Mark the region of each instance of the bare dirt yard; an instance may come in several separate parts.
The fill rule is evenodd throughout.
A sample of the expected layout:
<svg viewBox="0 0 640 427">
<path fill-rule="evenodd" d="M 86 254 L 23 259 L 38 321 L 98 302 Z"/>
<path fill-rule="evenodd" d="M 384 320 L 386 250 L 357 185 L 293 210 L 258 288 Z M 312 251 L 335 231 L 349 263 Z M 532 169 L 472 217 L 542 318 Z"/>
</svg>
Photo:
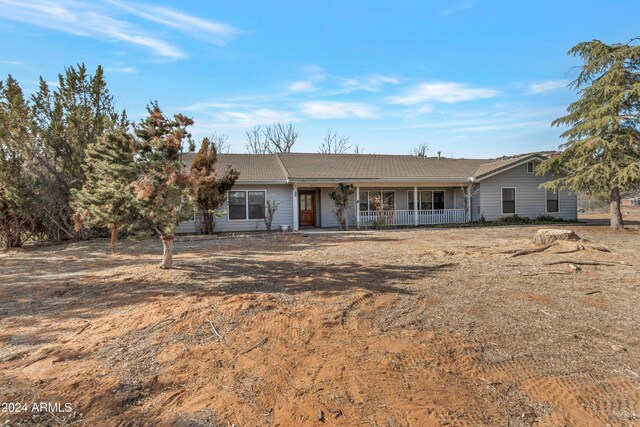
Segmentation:
<svg viewBox="0 0 640 427">
<path fill-rule="evenodd" d="M 122 242 L 120 256 L 109 257 L 106 240 L 0 252 L 0 402 L 70 402 L 72 412 L 0 413 L 0 425 L 226 425 L 342 425 L 357 426 L 524 425 L 619 426 L 640 424 L 640 231 L 636 228 L 614 233 L 600 226 L 570 226 L 573 231 L 596 247 L 578 251 L 574 241 L 555 245 L 542 252 L 513 257 L 514 250 L 532 248 L 531 241 L 538 227 L 516 227 L 397 231 L 350 234 L 280 234 L 217 238 L 180 237 L 176 243 L 176 270 L 158 270 L 160 241 Z"/>
</svg>

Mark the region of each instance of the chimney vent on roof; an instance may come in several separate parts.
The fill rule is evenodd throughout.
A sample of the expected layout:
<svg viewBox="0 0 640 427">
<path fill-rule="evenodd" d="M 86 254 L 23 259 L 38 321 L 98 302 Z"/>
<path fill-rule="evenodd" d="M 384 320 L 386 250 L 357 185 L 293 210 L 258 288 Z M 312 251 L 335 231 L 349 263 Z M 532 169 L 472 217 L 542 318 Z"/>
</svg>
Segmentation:
<svg viewBox="0 0 640 427">
<path fill-rule="evenodd" d="M 439 151 L 437 152 L 438 156 L 438 159 L 441 159 L 441 151 Z"/>
</svg>

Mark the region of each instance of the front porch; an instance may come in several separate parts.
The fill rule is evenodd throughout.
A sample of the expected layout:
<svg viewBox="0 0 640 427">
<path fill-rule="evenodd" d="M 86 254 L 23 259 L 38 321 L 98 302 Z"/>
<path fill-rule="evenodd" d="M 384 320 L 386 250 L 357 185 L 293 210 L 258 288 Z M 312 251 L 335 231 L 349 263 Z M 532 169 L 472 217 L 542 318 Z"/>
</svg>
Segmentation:
<svg viewBox="0 0 640 427">
<path fill-rule="evenodd" d="M 463 223 L 468 221 L 465 209 L 434 209 L 430 210 L 388 210 L 359 212 L 358 223 L 359 227 L 371 227 L 377 224 L 388 226 L 414 226 L 425 225 L 442 224 Z"/>
<path fill-rule="evenodd" d="M 346 217 L 349 227 L 362 229 L 384 227 L 406 227 L 426 225 L 463 223 L 470 221 L 470 213 L 469 186 L 438 183 L 401 185 L 397 183 L 381 183 L 377 184 L 353 183 L 355 190 L 349 203 Z M 339 226 L 334 213 L 335 205 L 329 194 L 336 188 L 336 183 L 324 182 L 314 182 L 313 187 L 307 183 L 293 186 L 294 220 L 294 230 L 303 227 L 333 228 Z"/>
</svg>

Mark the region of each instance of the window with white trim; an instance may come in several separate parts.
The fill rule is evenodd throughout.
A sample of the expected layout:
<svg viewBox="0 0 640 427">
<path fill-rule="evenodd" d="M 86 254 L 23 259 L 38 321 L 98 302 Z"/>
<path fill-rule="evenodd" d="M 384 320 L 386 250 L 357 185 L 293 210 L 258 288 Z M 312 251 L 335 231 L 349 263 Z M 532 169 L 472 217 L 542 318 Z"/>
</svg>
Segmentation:
<svg viewBox="0 0 640 427">
<path fill-rule="evenodd" d="M 516 214 L 516 188 L 502 188 L 502 214 Z"/>
<path fill-rule="evenodd" d="M 419 210 L 432 210 L 436 209 L 439 210 L 444 209 L 445 201 L 445 192 L 443 191 L 420 190 L 418 193 L 419 206 Z M 414 191 L 408 191 L 408 209 L 413 211 L 414 207 Z"/>
<path fill-rule="evenodd" d="M 558 213 L 559 211 L 559 199 L 557 191 L 554 191 L 550 189 L 546 189 L 546 212 L 549 213 Z"/>
<path fill-rule="evenodd" d="M 391 210 L 395 209 L 395 191 L 360 191 L 360 212 L 375 211 L 382 209 L 385 210 Z"/>
<path fill-rule="evenodd" d="M 433 209 L 438 210 L 442 210 L 445 208 L 444 191 L 434 191 L 433 194 Z"/>
<path fill-rule="evenodd" d="M 234 190 L 228 192 L 228 216 L 229 220 L 263 219 L 265 215 L 265 208 L 266 192 L 261 190 Z"/>
<path fill-rule="evenodd" d="M 536 166 L 534 162 L 528 162 L 527 165 L 527 172 L 528 174 L 532 174 L 535 173 L 535 166 Z"/>
</svg>

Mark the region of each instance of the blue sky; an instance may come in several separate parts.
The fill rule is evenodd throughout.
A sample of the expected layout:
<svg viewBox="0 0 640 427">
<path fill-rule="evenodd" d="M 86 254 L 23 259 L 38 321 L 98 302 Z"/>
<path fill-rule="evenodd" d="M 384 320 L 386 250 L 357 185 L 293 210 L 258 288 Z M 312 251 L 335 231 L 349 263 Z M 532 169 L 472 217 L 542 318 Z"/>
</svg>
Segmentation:
<svg viewBox="0 0 640 427">
<path fill-rule="evenodd" d="M 100 64 L 105 67 L 109 86 L 120 108 L 126 108 L 132 118 L 140 118 L 148 101 L 156 98 L 167 113 L 181 112 L 194 117 L 193 135 L 198 138 L 215 133 L 228 134 L 233 152 L 245 152 L 245 129 L 278 121 L 293 122 L 301 134 L 295 151 L 316 151 L 327 128 L 348 136 L 366 152 L 407 154 L 417 144 L 428 142 L 431 156 L 437 152 L 456 157 L 488 157 L 557 148 L 561 130 L 549 126 L 577 96 L 565 86 L 576 75 L 577 61 L 565 53 L 579 41 L 598 39 L 607 42 L 626 42 L 639 34 L 640 1 L 514 1 L 482 0 L 420 1 L 336 1 L 330 0 L 149 2 L 121 0 L 0 0 L 0 79 L 10 73 L 20 81 L 27 92 L 34 90 L 39 74 L 54 84 L 64 67 L 84 61 L 91 69 Z"/>
</svg>

